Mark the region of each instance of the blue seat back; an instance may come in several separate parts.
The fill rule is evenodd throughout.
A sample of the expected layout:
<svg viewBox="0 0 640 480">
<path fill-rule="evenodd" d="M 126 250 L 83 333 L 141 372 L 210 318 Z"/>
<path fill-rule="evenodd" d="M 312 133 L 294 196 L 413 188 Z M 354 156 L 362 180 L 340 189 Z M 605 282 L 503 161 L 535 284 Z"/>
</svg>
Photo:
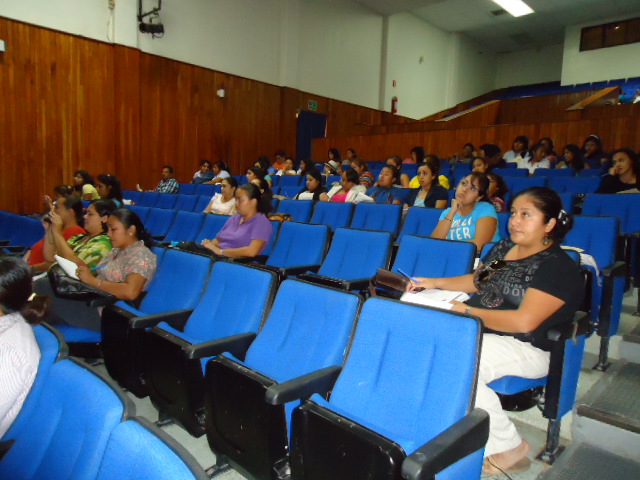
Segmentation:
<svg viewBox="0 0 640 480">
<path fill-rule="evenodd" d="M 142 193 L 136 190 L 123 190 L 122 192 L 124 200 L 125 199 L 127 199 L 132 201 L 136 204 L 137 204 L 142 196 L 143 191 Z"/>
<path fill-rule="evenodd" d="M 130 480 L 205 480 L 209 478 L 192 455 L 174 439 L 146 420 L 141 418 L 134 418 L 121 423 L 113 431 L 108 441 L 98 474 L 97 480 L 125 479 Z"/>
<path fill-rule="evenodd" d="M 493 168 L 492 173 L 499 175 L 503 177 L 507 176 L 528 177 L 529 173 L 528 169 L 518 168 L 512 168 L 506 167 L 508 168 Z"/>
<path fill-rule="evenodd" d="M 212 197 L 214 193 L 214 189 L 215 185 L 211 184 L 199 184 L 195 186 L 194 194 L 197 195 L 204 195 L 209 197 L 210 198 Z"/>
<path fill-rule="evenodd" d="M 162 236 L 166 235 L 175 219 L 177 211 L 172 209 L 152 208 L 150 211 L 145 224 L 145 228 L 154 236 Z"/>
<path fill-rule="evenodd" d="M 600 178 L 603 172 L 599 169 L 592 169 L 584 168 L 584 169 L 580 171 L 580 176 L 585 177 L 595 177 Z"/>
<path fill-rule="evenodd" d="M 429 238 L 411 235 L 406 235 L 400 245 L 393 266 L 392 271 L 399 273 L 399 269 L 411 276 L 432 277 L 430 278 L 449 277 L 464 275 L 472 271 L 476 253 L 476 246 L 471 242 L 463 242 Z"/>
<path fill-rule="evenodd" d="M 139 201 L 138 200 L 137 205 L 149 207 L 155 207 L 161 194 L 156 192 L 142 192 Z"/>
<path fill-rule="evenodd" d="M 423 236 L 430 236 L 437 225 L 440 216 L 444 210 L 432 208 L 410 207 L 397 240 L 400 244 L 405 235 L 412 234 Z"/>
<path fill-rule="evenodd" d="M 303 187 L 297 186 L 286 186 L 282 187 L 276 187 L 274 188 L 279 190 L 279 194 L 290 199 L 294 199 L 297 194 L 299 193 L 302 188 Z"/>
<path fill-rule="evenodd" d="M 500 238 L 501 239 L 509 236 L 508 225 L 511 214 L 508 212 L 501 212 L 497 213 L 498 221 L 498 230 L 497 232 Z"/>
<path fill-rule="evenodd" d="M 197 184 L 187 183 L 180 183 L 179 186 L 179 194 L 188 195 L 193 195 L 195 191 L 196 185 Z"/>
<path fill-rule="evenodd" d="M 495 242 L 489 242 L 483 246 L 480 256 L 480 260 L 483 261 L 485 257 L 486 257 L 496 244 Z"/>
<path fill-rule="evenodd" d="M 394 237 L 397 235 L 402 211 L 402 205 L 366 203 L 360 203 L 356 206 L 351 224 L 351 228 L 391 232 Z"/>
<path fill-rule="evenodd" d="M 545 177 L 521 177 L 509 176 L 504 178 L 506 184 L 512 196 L 516 195 L 520 192 L 528 188 L 536 186 L 537 187 L 542 187 L 546 186 L 547 178 Z"/>
<path fill-rule="evenodd" d="M 164 256 L 166 252 L 166 249 L 161 247 L 156 246 L 152 246 L 151 248 L 152 254 L 153 252 L 156 256 L 157 264 L 156 273 L 160 270 Z"/>
<path fill-rule="evenodd" d="M 393 194 L 394 200 L 399 200 L 403 205 L 407 203 L 408 203 L 409 197 L 413 189 L 410 188 L 394 187 Z"/>
<path fill-rule="evenodd" d="M 326 178 L 326 182 L 327 188 L 333 184 L 337 182 L 337 183 L 341 183 L 341 179 L 342 180 L 340 175 L 328 175 Z"/>
<path fill-rule="evenodd" d="M 0 463 L 0 478 L 15 479 L 22 478 L 37 479 L 88 479 L 96 477 L 110 433 L 130 413 L 130 403 L 119 390 L 92 371 L 66 358 L 54 364 L 51 368 L 37 406 L 12 447 Z"/>
<path fill-rule="evenodd" d="M 17 214 L 12 226 L 12 230 L 9 237 L 10 245 L 17 246 L 29 247 L 40 240 L 44 237 L 44 229 L 41 220 L 29 217 L 18 215 Z"/>
<path fill-rule="evenodd" d="M 473 406 L 480 348 L 481 327 L 478 321 L 455 313 L 429 309 L 391 300 L 375 298 L 368 300 L 362 310 L 353 343 L 345 366 L 333 389 L 329 404 L 343 414 L 347 412 L 364 425 L 400 443 L 409 454 L 462 418 Z"/>
<path fill-rule="evenodd" d="M 195 242 L 199 244 L 205 239 L 214 239 L 227 221 L 229 220 L 230 216 L 211 214 L 207 214 L 203 222 L 201 229 L 195 238 Z"/>
<path fill-rule="evenodd" d="M 285 280 L 280 286 L 270 313 L 264 326 L 249 349 L 244 364 L 279 383 L 328 366 L 342 364 L 360 304 L 360 297 L 349 292 L 330 289 L 294 280 Z"/>
<path fill-rule="evenodd" d="M 408 175 L 411 179 L 417 175 L 419 165 L 417 164 L 402 164 L 401 169 L 401 173 Z"/>
<path fill-rule="evenodd" d="M 391 240 L 391 234 L 387 232 L 378 232 L 339 228 L 335 233 L 328 253 L 318 272 L 321 275 L 346 280 L 353 280 L 373 277 L 379 268 L 384 268 L 388 265 Z"/>
<path fill-rule="evenodd" d="M 303 177 L 298 175 L 281 175 L 278 184 L 278 186 L 283 187 L 294 186 L 298 187 L 301 185 L 301 181 Z"/>
<path fill-rule="evenodd" d="M 185 194 L 181 194 L 176 196 L 177 198 L 176 203 L 174 208 L 177 210 L 186 211 L 194 211 L 198 198 L 198 196 Z"/>
<path fill-rule="evenodd" d="M 282 268 L 295 266 L 308 265 L 321 265 L 327 245 L 329 230 L 327 226 L 323 225 L 314 225 L 287 221 L 281 226 L 279 235 L 266 263 L 269 265 Z"/>
<path fill-rule="evenodd" d="M 160 193 L 155 206 L 157 208 L 172 209 L 174 208 L 178 198 L 178 195 L 176 194 Z"/>
<path fill-rule="evenodd" d="M 165 242 L 176 241 L 194 241 L 202 227 L 206 214 L 187 211 L 178 211 L 174 221 L 164 240 Z"/>
<path fill-rule="evenodd" d="M 600 177 L 551 177 L 548 181 L 548 187 L 560 194 L 568 192 L 576 194 L 584 194 L 593 193 L 598 189 L 600 182 Z"/>
<path fill-rule="evenodd" d="M 152 208 L 143 206 L 137 205 L 132 205 L 127 208 L 136 213 L 142 222 L 142 223 L 146 225 L 147 219 L 148 219 L 151 209 Z"/>
<path fill-rule="evenodd" d="M 559 196 L 561 200 L 563 208 L 563 209 L 569 213 L 573 213 L 575 204 L 575 196 L 573 193 L 569 192 L 564 192 L 566 193 L 560 193 Z"/>
<path fill-rule="evenodd" d="M 261 252 L 261 255 L 265 255 L 269 256 L 271 253 L 274 247 L 282 225 L 282 222 L 275 220 L 271 220 L 272 228 L 272 232 L 271 237 L 268 244 L 265 246 Z"/>
<path fill-rule="evenodd" d="M 197 199 L 194 209 L 193 207 L 193 211 L 198 212 L 203 212 L 210 202 L 212 197 L 212 195 L 199 195 L 198 197 L 197 195 Z"/>
<path fill-rule="evenodd" d="M 317 202 L 312 216 L 309 222 L 313 224 L 321 224 L 329 226 L 333 230 L 343 227 L 348 227 L 352 218 L 354 207 L 353 203 L 345 202 L 346 203 L 330 202 Z"/>
<path fill-rule="evenodd" d="M 195 307 L 198 302 L 205 287 L 211 265 L 211 258 L 193 254 L 179 250 L 169 249 L 165 254 L 160 271 L 155 275 L 149 286 L 147 294 L 141 303 L 140 310 L 146 314 L 151 314 Z"/>
<path fill-rule="evenodd" d="M 310 218 L 314 202 L 310 200 L 281 200 L 278 206 L 277 212 L 290 214 L 292 219 L 297 222 L 308 222 Z"/>
<path fill-rule="evenodd" d="M 576 173 L 574 168 L 562 168 L 558 169 L 552 168 L 539 168 L 534 171 L 533 176 L 558 177 L 574 177 Z"/>
<path fill-rule="evenodd" d="M 607 216 L 619 218 L 620 233 L 629 234 L 633 234 L 640 231 L 640 194 L 610 195 L 612 194 L 590 194 L 585 197 L 582 211 L 583 215 L 596 216 Z"/>
</svg>

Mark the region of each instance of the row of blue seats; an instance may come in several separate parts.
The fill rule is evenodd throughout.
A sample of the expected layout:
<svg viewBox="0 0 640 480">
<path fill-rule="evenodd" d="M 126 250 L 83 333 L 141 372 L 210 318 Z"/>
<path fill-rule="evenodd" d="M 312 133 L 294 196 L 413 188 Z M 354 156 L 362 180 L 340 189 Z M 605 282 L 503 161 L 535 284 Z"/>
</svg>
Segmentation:
<svg viewBox="0 0 640 480">
<path fill-rule="evenodd" d="M 2 442 L 13 443 L 0 461 L 0 477 L 8 479 L 80 479 L 112 480 L 118 478 L 134 480 L 206 480 L 208 477 L 192 456 L 177 442 L 145 419 L 135 416 L 134 405 L 115 384 L 84 363 L 68 359 L 66 343 L 57 331 L 44 323 L 33 328 L 41 353 L 37 376 L 17 418 L 3 437 Z"/>
</svg>

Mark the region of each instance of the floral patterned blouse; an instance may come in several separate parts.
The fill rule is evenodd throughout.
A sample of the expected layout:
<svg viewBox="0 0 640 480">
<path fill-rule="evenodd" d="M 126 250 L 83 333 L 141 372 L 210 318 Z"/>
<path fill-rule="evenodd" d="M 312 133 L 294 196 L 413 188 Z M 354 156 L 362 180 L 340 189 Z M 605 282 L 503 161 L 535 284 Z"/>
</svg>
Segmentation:
<svg viewBox="0 0 640 480">
<path fill-rule="evenodd" d="M 111 241 L 107 235 L 103 234 L 90 238 L 88 234 L 80 234 L 72 237 L 68 240 L 68 244 L 77 256 L 88 265 L 89 268 L 95 268 L 101 261 L 112 249 Z"/>
<path fill-rule="evenodd" d="M 139 240 L 125 249 L 115 248 L 99 263 L 106 266 L 98 271 L 97 278 L 111 282 L 124 283 L 128 275 L 136 273 L 144 277 L 146 280 L 143 290 L 147 288 L 156 271 L 157 263 L 156 255 L 145 246 L 143 241 Z"/>
</svg>

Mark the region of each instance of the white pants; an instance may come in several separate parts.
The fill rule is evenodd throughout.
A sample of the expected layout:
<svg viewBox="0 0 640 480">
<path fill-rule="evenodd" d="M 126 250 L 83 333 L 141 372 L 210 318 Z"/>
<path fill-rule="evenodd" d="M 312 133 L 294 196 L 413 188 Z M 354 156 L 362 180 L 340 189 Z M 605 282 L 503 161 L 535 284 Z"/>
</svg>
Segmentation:
<svg viewBox="0 0 640 480">
<path fill-rule="evenodd" d="M 499 378 L 506 376 L 517 376 L 527 378 L 539 378 L 547 375 L 549 367 L 549 353 L 509 336 L 501 336 L 493 334 L 484 334 L 483 339 L 475 406 L 486 411 L 490 417 L 490 430 L 489 437 L 485 450 L 485 456 L 503 452 L 514 448 L 520 444 L 522 440 L 516 430 L 515 426 L 503 410 L 498 395 L 486 385 Z"/>
</svg>

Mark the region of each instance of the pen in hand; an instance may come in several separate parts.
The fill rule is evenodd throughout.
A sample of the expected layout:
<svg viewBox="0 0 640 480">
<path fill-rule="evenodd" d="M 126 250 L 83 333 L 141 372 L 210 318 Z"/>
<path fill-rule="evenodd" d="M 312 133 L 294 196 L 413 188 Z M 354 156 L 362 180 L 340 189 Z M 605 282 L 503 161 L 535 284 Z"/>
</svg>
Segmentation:
<svg viewBox="0 0 640 480">
<path fill-rule="evenodd" d="M 419 281 L 413 277 L 412 277 L 402 270 L 403 269 L 398 268 L 398 272 L 410 280 L 414 283 L 419 283 Z"/>
<path fill-rule="evenodd" d="M 94 272 L 103 268 L 107 266 L 107 264 L 105 264 L 89 269 L 93 272 Z"/>
</svg>

